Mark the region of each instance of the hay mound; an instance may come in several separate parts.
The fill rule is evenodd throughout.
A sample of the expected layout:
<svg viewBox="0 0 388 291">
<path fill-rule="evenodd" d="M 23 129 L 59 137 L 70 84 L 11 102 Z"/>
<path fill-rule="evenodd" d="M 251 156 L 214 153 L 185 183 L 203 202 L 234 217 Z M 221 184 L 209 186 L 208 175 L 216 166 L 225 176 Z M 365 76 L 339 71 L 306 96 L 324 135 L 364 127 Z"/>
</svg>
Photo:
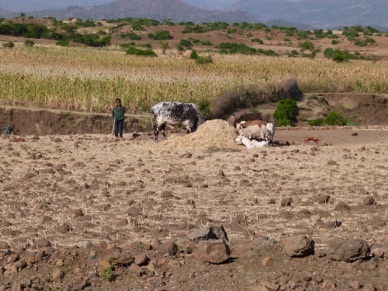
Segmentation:
<svg viewBox="0 0 388 291">
<path fill-rule="evenodd" d="M 204 148 L 213 147 L 224 148 L 237 147 L 235 140 L 237 133 L 236 129 L 227 122 L 219 119 L 207 121 L 198 127 L 197 131 L 193 133 L 182 136 L 170 136 L 168 140 L 164 142 L 160 143 L 161 146 L 171 148 Z"/>
</svg>

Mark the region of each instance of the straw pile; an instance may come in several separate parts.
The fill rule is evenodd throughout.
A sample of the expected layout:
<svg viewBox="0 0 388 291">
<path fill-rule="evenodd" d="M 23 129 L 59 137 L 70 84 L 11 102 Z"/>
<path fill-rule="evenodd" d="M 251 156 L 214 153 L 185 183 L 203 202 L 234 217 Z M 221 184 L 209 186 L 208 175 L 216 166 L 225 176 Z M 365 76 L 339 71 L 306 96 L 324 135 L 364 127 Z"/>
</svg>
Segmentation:
<svg viewBox="0 0 388 291">
<path fill-rule="evenodd" d="M 236 129 L 227 122 L 219 119 L 207 121 L 198 127 L 197 131 L 193 133 L 182 136 L 170 136 L 168 140 L 164 142 L 160 143 L 161 146 L 171 148 L 207 148 L 211 147 L 224 148 L 233 148 L 237 145 L 235 141 L 237 134 Z"/>
</svg>

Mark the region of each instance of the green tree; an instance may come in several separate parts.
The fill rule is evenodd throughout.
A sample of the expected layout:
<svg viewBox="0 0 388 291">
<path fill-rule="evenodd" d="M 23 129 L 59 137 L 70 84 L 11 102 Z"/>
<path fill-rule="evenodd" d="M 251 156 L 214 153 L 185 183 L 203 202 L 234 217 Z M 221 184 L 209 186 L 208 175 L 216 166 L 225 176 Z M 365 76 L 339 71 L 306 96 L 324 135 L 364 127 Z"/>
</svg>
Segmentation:
<svg viewBox="0 0 388 291">
<path fill-rule="evenodd" d="M 274 113 L 274 117 L 276 121 L 277 126 L 294 126 L 297 121 L 297 117 L 299 110 L 296 101 L 292 99 L 288 98 L 287 99 L 283 99 L 278 102 L 277 107 Z"/>
</svg>

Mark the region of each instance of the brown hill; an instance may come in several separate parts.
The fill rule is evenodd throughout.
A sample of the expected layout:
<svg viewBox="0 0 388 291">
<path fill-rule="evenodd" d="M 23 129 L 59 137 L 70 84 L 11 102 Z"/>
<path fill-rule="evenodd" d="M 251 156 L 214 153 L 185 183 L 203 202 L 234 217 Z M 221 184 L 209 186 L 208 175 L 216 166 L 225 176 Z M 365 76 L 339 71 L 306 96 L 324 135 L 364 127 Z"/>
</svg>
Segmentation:
<svg viewBox="0 0 388 291">
<path fill-rule="evenodd" d="M 204 10 L 178 0 L 161 0 L 157 1 L 151 0 L 145 0 L 141 1 L 133 0 L 121 0 L 103 5 L 88 7 L 71 7 L 64 9 L 37 11 L 28 14 L 30 15 L 40 17 L 52 16 L 58 18 L 78 18 L 85 19 L 89 18 L 98 19 L 124 18 L 129 17 L 150 18 L 158 20 L 169 19 L 176 22 L 187 21 L 191 21 L 196 23 L 207 22 L 216 22 L 220 21 L 229 23 L 246 21 L 247 22 L 257 22 L 257 19 L 247 12 L 237 11 Z"/>
</svg>

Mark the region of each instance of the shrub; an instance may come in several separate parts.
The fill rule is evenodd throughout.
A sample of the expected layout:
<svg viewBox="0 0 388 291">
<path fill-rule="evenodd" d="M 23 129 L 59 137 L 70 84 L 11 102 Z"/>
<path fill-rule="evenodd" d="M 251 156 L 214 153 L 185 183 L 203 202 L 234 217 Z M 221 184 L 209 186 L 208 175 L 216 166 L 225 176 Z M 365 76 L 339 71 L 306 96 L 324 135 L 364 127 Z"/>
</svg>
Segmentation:
<svg viewBox="0 0 388 291">
<path fill-rule="evenodd" d="M 33 47 L 35 45 L 34 41 L 30 40 L 25 40 L 24 45 L 25 46 L 29 47 Z"/>
<path fill-rule="evenodd" d="M 210 106 L 211 104 L 209 100 L 205 98 L 201 98 L 201 99 L 197 101 L 198 109 L 203 117 L 206 119 L 212 118 L 211 117 L 211 111 Z"/>
<path fill-rule="evenodd" d="M 68 47 L 69 45 L 69 43 L 68 42 L 64 40 L 59 40 L 61 41 L 57 41 L 56 44 L 58 46 Z"/>
<path fill-rule="evenodd" d="M 148 33 L 148 37 L 153 39 L 156 40 L 168 40 L 173 39 L 173 37 L 170 33 L 169 31 L 165 30 L 160 30 L 162 31 L 158 31 L 154 34 L 150 33 L 149 35 Z"/>
<path fill-rule="evenodd" d="M 194 60 L 198 59 L 199 55 L 198 57 L 198 54 L 196 50 L 193 50 L 190 55 L 191 60 L 192 59 L 196 59 Z"/>
<path fill-rule="evenodd" d="M 115 279 L 114 270 L 114 268 L 111 264 L 108 268 L 100 272 L 99 275 L 104 281 L 111 282 Z"/>
<path fill-rule="evenodd" d="M 331 44 L 334 45 L 338 44 L 338 41 L 337 40 L 333 40 L 332 39 Z"/>
<path fill-rule="evenodd" d="M 8 43 L 4 43 L 1 45 L 5 48 L 9 48 L 10 49 L 14 48 L 14 46 L 15 46 L 13 42 L 6 42 Z"/>
<path fill-rule="evenodd" d="M 318 118 L 317 119 L 309 120 L 308 123 L 310 126 L 322 126 L 325 122 L 326 121 L 322 118 Z"/>
<path fill-rule="evenodd" d="M 288 57 L 294 57 L 298 56 L 298 52 L 296 50 L 292 50 L 288 55 Z"/>
<path fill-rule="evenodd" d="M 197 65 L 198 64 L 206 64 L 213 63 L 213 60 L 211 56 L 198 56 L 195 61 Z"/>
<path fill-rule="evenodd" d="M 181 41 L 180 39 L 179 45 L 183 46 L 181 47 L 191 48 L 193 46 L 192 42 L 188 40 L 182 39 Z"/>
<path fill-rule="evenodd" d="M 347 124 L 347 123 L 343 116 L 338 113 L 334 111 L 331 111 L 327 116 L 325 120 L 325 123 L 329 125 L 338 125 L 342 126 Z"/>
<path fill-rule="evenodd" d="M 255 38 L 250 40 L 253 42 L 255 42 L 259 44 L 264 44 L 263 40 L 262 40 L 259 38 Z"/>
<path fill-rule="evenodd" d="M 140 49 L 133 46 L 132 46 L 127 49 L 126 53 L 130 55 L 144 56 L 149 57 L 157 57 L 156 53 L 152 50 L 150 49 Z"/>
<path fill-rule="evenodd" d="M 302 52 L 304 57 L 309 57 L 314 58 L 319 50 L 320 49 L 316 49 L 313 43 L 309 41 L 306 41 L 300 45 L 301 47 L 301 52 Z M 310 52 L 310 54 L 306 54 L 304 53 L 306 50 Z"/>
<path fill-rule="evenodd" d="M 132 40 L 141 40 L 142 38 L 142 37 L 133 32 L 129 32 L 128 35 L 129 39 Z"/>
<path fill-rule="evenodd" d="M 297 104 L 295 100 L 288 98 L 284 99 L 283 99 L 278 102 L 277 107 L 274 113 L 274 117 L 276 121 L 277 126 L 285 126 L 294 125 L 297 121 L 297 117 L 299 110 L 297 106 Z"/>
<path fill-rule="evenodd" d="M 212 46 L 213 45 L 210 41 L 206 40 L 204 41 L 202 41 L 201 44 L 207 46 Z"/>
</svg>

